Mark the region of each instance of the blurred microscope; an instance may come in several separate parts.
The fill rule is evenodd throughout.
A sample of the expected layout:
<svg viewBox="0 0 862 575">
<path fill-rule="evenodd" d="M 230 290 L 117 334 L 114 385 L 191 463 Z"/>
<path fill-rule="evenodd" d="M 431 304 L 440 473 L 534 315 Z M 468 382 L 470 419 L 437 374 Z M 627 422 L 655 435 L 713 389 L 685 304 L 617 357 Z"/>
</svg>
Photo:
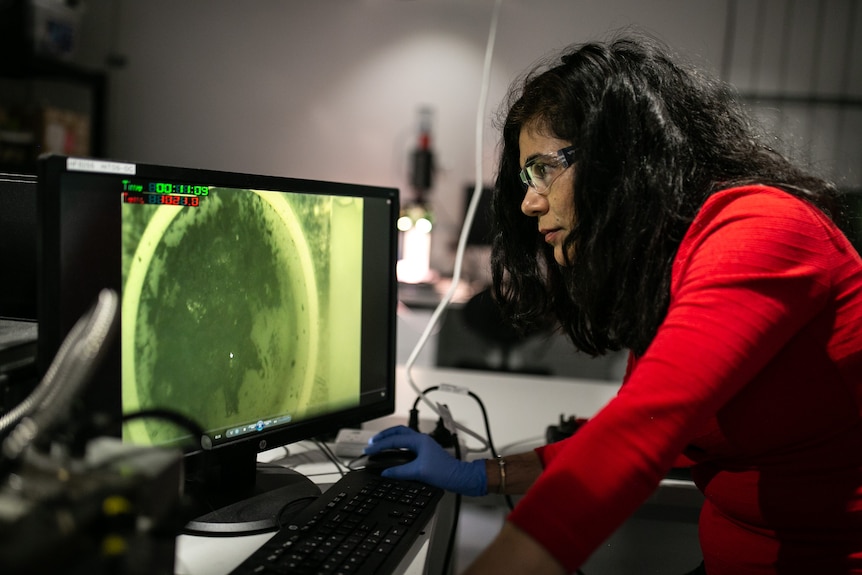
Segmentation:
<svg viewBox="0 0 862 575">
<path fill-rule="evenodd" d="M 43 378 L 23 401 L 0 415 L 0 571 L 6 575 L 23 575 L 52 573 L 110 575 L 173 574 L 174 568 L 175 540 L 181 526 L 182 454 L 174 450 L 128 446 L 118 439 L 84 434 L 81 418 L 72 417 L 72 406 L 108 349 L 117 328 L 118 295 L 106 289 L 89 313 L 80 319 L 68 335 Z"/>
</svg>

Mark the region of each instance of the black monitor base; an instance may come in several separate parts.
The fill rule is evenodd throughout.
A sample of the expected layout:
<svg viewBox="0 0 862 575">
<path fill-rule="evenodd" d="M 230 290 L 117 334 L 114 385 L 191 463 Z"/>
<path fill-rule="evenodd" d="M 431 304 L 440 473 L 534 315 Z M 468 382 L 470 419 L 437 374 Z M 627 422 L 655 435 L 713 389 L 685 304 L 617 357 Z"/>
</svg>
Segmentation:
<svg viewBox="0 0 862 575">
<path fill-rule="evenodd" d="M 304 475 L 295 471 L 277 466 L 258 466 L 255 485 L 255 494 L 206 513 L 187 523 L 182 531 L 187 534 L 210 536 L 240 536 L 277 530 L 282 525 L 294 514 L 302 510 L 321 493 L 320 488 Z"/>
</svg>

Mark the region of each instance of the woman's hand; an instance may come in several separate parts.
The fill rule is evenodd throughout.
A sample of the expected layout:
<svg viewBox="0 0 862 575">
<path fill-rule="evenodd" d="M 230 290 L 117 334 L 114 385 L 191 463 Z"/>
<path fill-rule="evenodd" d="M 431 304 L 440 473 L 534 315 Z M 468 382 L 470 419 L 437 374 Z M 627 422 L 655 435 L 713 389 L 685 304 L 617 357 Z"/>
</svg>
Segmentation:
<svg viewBox="0 0 862 575">
<path fill-rule="evenodd" d="M 408 449 L 416 453 L 416 458 L 411 462 L 384 470 L 381 475 L 388 478 L 417 480 L 457 493 L 470 496 L 481 496 L 487 494 L 487 478 L 484 460 L 465 462 L 456 459 L 442 448 L 432 437 L 418 432 L 404 426 L 397 426 L 383 431 L 373 437 L 365 451 L 368 456 L 387 449 Z"/>
</svg>

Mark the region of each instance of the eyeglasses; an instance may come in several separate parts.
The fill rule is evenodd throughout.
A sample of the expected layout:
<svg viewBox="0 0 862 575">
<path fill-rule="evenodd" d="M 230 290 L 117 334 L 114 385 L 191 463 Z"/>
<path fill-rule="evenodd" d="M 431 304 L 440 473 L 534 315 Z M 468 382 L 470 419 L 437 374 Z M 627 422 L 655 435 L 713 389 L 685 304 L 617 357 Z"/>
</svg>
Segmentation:
<svg viewBox="0 0 862 575">
<path fill-rule="evenodd" d="M 555 180 L 570 166 L 574 163 L 576 148 L 572 145 L 559 150 L 552 154 L 534 156 L 527 161 L 519 174 L 521 180 L 525 188 L 532 187 L 535 192 L 541 195 L 547 195 L 548 190 Z"/>
</svg>

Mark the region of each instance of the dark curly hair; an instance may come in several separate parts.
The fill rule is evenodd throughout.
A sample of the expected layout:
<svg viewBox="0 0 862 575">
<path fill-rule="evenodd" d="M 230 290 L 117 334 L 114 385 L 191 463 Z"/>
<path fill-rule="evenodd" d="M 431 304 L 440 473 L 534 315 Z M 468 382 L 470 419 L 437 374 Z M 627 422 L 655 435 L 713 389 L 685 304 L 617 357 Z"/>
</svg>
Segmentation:
<svg viewBox="0 0 862 575">
<path fill-rule="evenodd" d="M 656 39 L 630 35 L 604 43 L 587 43 L 568 50 L 553 66 L 543 66 L 526 75 L 510 92 L 508 110 L 502 123 L 502 148 L 492 207 L 494 225 L 492 258 L 493 294 L 511 320 L 525 329 L 555 319 L 578 349 L 595 356 L 611 350 L 630 349 L 639 355 L 646 350 L 668 310 L 671 265 L 682 239 L 698 210 L 712 193 L 749 182 L 774 185 L 815 204 L 831 216 L 835 186 L 800 169 L 769 146 L 751 122 L 728 85 L 680 62 Z M 527 124 L 546 135 L 571 142 L 577 149 L 573 194 L 575 221 L 563 252 L 575 251 L 569 265 L 560 267 L 538 233 L 535 219 L 519 211 L 525 191 L 519 177 L 519 134 Z"/>
</svg>

